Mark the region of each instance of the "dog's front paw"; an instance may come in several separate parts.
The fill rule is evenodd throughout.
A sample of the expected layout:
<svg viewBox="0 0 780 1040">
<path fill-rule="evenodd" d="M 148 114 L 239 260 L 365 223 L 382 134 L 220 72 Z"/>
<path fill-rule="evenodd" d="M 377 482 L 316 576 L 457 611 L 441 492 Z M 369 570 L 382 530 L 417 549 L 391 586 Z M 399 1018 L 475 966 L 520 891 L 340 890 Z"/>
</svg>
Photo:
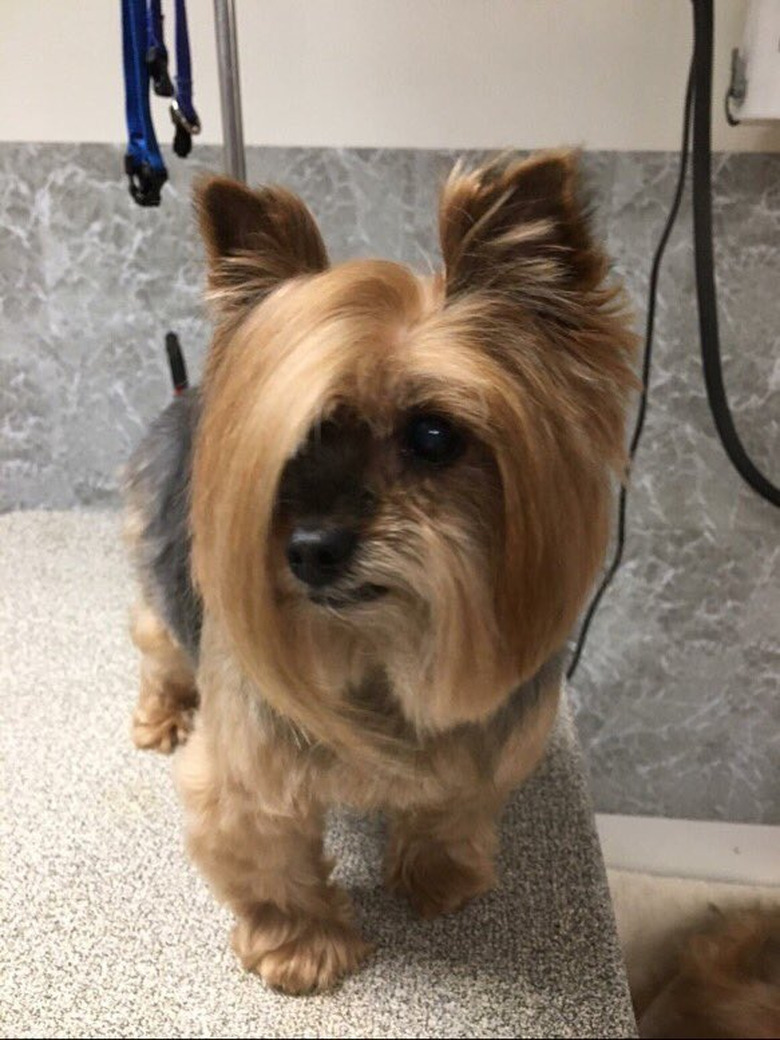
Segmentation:
<svg viewBox="0 0 780 1040">
<path fill-rule="evenodd" d="M 386 879 L 389 890 L 405 893 L 415 910 L 422 918 L 430 918 L 443 914 L 456 912 L 469 902 L 493 888 L 495 884 L 495 874 L 492 862 L 487 857 L 475 856 L 470 862 L 452 855 L 445 845 L 430 843 L 416 843 L 412 846 L 396 848 L 392 854 L 388 866 Z"/>
<path fill-rule="evenodd" d="M 256 924 L 248 920 L 240 920 L 233 932 L 233 948 L 246 969 L 259 974 L 269 986 L 290 995 L 300 995 L 326 991 L 332 988 L 341 978 L 354 972 L 372 949 L 351 926 L 337 921 L 305 921 L 294 928 L 292 936 L 278 945 L 279 932 Z"/>
<path fill-rule="evenodd" d="M 155 750 L 169 755 L 176 747 L 185 743 L 193 727 L 195 712 L 193 708 L 156 703 L 151 706 L 137 708 L 133 715 L 131 730 L 133 742 L 139 750 Z"/>
</svg>

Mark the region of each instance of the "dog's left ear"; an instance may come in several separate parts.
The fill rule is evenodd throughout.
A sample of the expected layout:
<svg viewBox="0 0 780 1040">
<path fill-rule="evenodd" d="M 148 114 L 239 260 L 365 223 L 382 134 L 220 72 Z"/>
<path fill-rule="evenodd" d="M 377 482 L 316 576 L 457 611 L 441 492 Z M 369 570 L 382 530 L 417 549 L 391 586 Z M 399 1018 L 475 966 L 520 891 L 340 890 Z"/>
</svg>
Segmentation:
<svg viewBox="0 0 780 1040">
<path fill-rule="evenodd" d="M 466 174 L 458 165 L 444 186 L 439 207 L 439 228 L 448 297 L 477 290 L 493 290 L 503 296 L 516 296 L 533 308 L 535 300 L 542 309 L 556 291 L 593 289 L 604 276 L 606 265 L 603 255 L 592 243 L 586 214 L 578 193 L 578 162 L 576 152 L 543 152 L 524 161 L 501 158 L 486 166 Z"/>
<path fill-rule="evenodd" d="M 327 253 L 315 220 L 303 202 L 291 192 L 277 186 L 254 190 L 227 178 L 215 177 L 202 180 L 195 187 L 195 203 L 209 264 L 209 288 L 211 297 L 223 312 L 232 312 L 258 302 L 283 282 L 299 275 L 317 273 L 329 267 Z"/>
</svg>

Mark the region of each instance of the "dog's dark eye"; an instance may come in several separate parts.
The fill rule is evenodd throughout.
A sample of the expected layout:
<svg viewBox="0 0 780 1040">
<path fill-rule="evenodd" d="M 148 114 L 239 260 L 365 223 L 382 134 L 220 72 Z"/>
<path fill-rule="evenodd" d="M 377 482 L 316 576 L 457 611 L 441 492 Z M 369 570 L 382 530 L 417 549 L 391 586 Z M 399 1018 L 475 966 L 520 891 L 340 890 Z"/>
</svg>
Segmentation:
<svg viewBox="0 0 780 1040">
<path fill-rule="evenodd" d="M 434 465 L 443 466 L 454 462 L 464 449 L 465 443 L 462 433 L 445 417 L 434 414 L 421 414 L 413 417 L 409 422 L 404 432 L 404 449 L 406 453 L 421 461 Z"/>
</svg>

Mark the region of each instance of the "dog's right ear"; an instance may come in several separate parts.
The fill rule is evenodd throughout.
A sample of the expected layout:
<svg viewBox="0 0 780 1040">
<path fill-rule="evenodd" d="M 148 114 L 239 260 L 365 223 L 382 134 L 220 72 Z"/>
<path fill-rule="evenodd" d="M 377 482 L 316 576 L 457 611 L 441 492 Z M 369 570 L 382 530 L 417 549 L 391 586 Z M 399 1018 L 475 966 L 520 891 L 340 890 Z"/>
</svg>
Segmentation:
<svg viewBox="0 0 780 1040">
<path fill-rule="evenodd" d="M 445 265 L 447 295 L 453 297 L 479 289 L 519 300 L 532 309 L 544 309 L 549 316 L 561 313 L 561 306 L 572 293 L 591 291 L 601 283 L 606 271 L 606 259 L 591 238 L 587 209 L 580 197 L 577 153 L 567 151 L 547 151 L 521 161 L 507 154 L 468 174 L 458 164 L 445 185 L 440 200 L 439 224 L 442 253 Z"/>
<path fill-rule="evenodd" d="M 260 301 L 283 282 L 300 275 L 320 272 L 328 268 L 328 258 L 322 238 L 312 214 L 296 195 L 278 186 L 252 190 L 240 183 L 226 178 L 216 177 L 201 180 L 195 187 L 195 203 L 209 266 L 209 296 L 226 317 Z"/>
</svg>

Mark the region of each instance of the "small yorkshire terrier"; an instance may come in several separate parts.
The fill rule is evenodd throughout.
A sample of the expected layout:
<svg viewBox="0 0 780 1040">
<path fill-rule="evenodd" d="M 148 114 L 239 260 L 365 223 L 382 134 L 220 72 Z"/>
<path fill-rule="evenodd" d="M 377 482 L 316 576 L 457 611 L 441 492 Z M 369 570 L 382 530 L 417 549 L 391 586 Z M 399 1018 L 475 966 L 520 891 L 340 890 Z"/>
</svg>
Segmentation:
<svg viewBox="0 0 780 1040">
<path fill-rule="evenodd" d="M 132 632 L 141 654 L 141 692 L 132 727 L 137 746 L 168 751 L 187 741 L 175 764 L 193 859 L 237 917 L 233 945 L 244 966 L 288 994 L 324 990 L 357 967 L 370 948 L 356 931 L 347 894 L 332 881 L 322 845 L 324 813 L 335 804 L 388 814 L 387 882 L 425 917 L 456 910 L 493 886 L 498 816 L 508 795 L 538 764 L 556 713 L 565 642 L 605 555 L 614 480 L 624 475 L 624 409 L 632 388 L 633 337 L 618 287 L 606 281 L 608 261 L 592 239 L 579 195 L 576 155 L 551 151 L 525 161 L 504 157 L 470 173 L 457 166 L 443 188 L 438 214 L 444 271 L 426 279 L 395 263 L 365 259 L 331 267 L 314 218 L 298 198 L 278 186 L 255 191 L 220 177 L 200 183 L 195 197 L 209 264 L 209 292 L 216 328 L 201 387 L 177 398 L 152 427 L 132 460 L 127 474 L 128 532 L 142 593 Z"/>
</svg>

